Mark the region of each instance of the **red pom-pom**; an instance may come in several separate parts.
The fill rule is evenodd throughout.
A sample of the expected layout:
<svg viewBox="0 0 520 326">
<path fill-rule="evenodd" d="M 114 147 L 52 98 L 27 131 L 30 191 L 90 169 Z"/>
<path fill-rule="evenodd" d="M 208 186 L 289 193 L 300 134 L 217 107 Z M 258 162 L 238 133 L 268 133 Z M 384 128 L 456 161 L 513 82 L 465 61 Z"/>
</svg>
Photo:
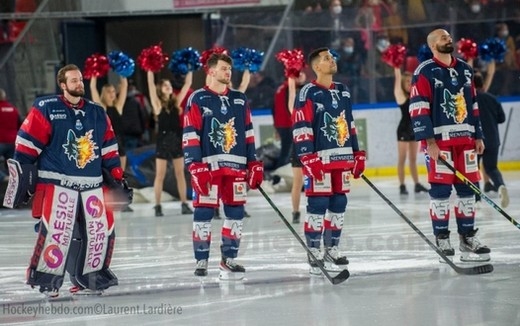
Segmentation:
<svg viewBox="0 0 520 326">
<path fill-rule="evenodd" d="M 381 60 L 392 67 L 396 68 L 400 68 L 403 64 L 405 60 L 406 56 L 407 50 L 405 46 L 401 44 L 391 44 L 386 50 L 381 53 Z"/>
<path fill-rule="evenodd" d="M 169 59 L 167 54 L 163 53 L 162 47 L 161 43 L 157 45 L 154 45 L 150 47 L 143 49 L 137 59 L 138 64 L 143 70 L 147 71 L 158 72 L 165 66 Z"/>
<path fill-rule="evenodd" d="M 202 65 L 205 72 L 207 72 L 207 62 L 210 56 L 215 53 L 218 54 L 225 53 L 223 54 L 228 54 L 228 53 L 227 49 L 217 46 L 215 46 L 202 52 L 200 57 L 200 61 Z"/>
<path fill-rule="evenodd" d="M 461 38 L 458 42 L 457 44 L 458 48 L 458 53 L 461 54 L 462 58 L 465 60 L 473 59 L 477 57 L 478 55 L 478 49 L 477 45 L 473 40 L 469 39 Z"/>
<path fill-rule="evenodd" d="M 282 50 L 276 54 L 276 59 L 282 63 L 285 68 L 284 73 L 286 78 L 298 78 L 301 72 L 305 66 L 305 58 L 302 50 L 298 49 L 291 50 Z"/>
<path fill-rule="evenodd" d="M 96 53 L 86 59 L 84 66 L 83 79 L 90 79 L 93 77 L 101 77 L 106 76 L 110 68 L 109 61 L 108 63 L 108 58 L 104 55 Z"/>
</svg>

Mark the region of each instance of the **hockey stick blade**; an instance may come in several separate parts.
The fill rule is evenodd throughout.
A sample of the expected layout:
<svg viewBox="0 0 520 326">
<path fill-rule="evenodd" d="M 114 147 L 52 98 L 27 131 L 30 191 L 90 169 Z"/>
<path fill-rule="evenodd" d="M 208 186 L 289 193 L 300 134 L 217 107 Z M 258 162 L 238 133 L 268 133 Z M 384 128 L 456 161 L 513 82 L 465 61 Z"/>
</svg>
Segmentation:
<svg viewBox="0 0 520 326">
<path fill-rule="evenodd" d="M 361 175 L 362 179 L 390 206 L 428 245 L 455 271 L 460 274 L 469 275 L 473 275 L 489 273 L 493 271 L 493 266 L 490 264 L 481 265 L 472 267 L 462 267 L 458 266 L 451 261 L 434 243 L 429 240 L 427 236 L 418 229 L 413 222 L 400 211 L 366 176 Z"/>
<path fill-rule="evenodd" d="M 326 278 L 334 285 L 339 284 L 347 280 L 350 276 L 349 270 L 345 269 L 337 275 L 333 277 L 330 275 L 328 271 L 324 268 L 323 263 L 318 260 L 315 255 L 311 252 L 307 246 L 278 208 L 272 201 L 265 191 L 258 185 L 258 189 L 263 196 L 270 205 L 278 215 L 296 239 L 302 246 L 306 251 L 308 255 L 316 264 Z"/>
<path fill-rule="evenodd" d="M 478 187 L 459 171 L 455 168 L 443 158 L 439 156 L 439 161 L 445 165 L 449 169 L 463 182 L 476 194 L 485 200 L 491 206 L 505 217 L 509 221 L 519 229 L 520 229 L 520 223 L 514 219 L 508 214 L 498 205 L 491 199 L 481 191 Z"/>
</svg>

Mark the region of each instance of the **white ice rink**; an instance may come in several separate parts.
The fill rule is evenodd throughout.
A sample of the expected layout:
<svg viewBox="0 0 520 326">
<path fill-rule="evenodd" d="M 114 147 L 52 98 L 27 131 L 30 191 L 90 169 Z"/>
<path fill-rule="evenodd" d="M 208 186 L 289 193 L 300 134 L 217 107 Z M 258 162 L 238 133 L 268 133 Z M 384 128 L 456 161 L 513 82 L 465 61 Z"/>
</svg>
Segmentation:
<svg viewBox="0 0 520 326">
<path fill-rule="evenodd" d="M 477 213 L 480 240 L 492 249 L 493 273 L 473 276 L 458 275 L 448 265 L 439 263 L 437 253 L 362 180 L 355 180 L 350 196 L 340 248 L 349 256 L 351 277 L 346 283 L 331 285 L 326 278 L 309 277 L 305 251 L 258 191 L 251 192 L 246 209 L 253 217 L 245 219 L 243 236 L 238 261 L 246 267 L 246 279 L 238 282 L 218 281 L 219 245 L 221 220 L 213 220 L 213 239 L 208 277 L 195 278 L 191 238 L 192 215 L 180 215 L 180 204 L 172 201 L 163 205 L 165 217 L 154 218 L 152 204 L 135 204 L 133 213 L 118 214 L 116 221 L 116 246 L 111 266 L 121 285 L 109 289 L 101 296 L 71 296 L 67 290 L 70 285 L 67 278 L 59 298 L 50 302 L 36 290 L 25 285 L 25 273 L 35 242 L 34 221 L 26 210 L 0 210 L 0 324 L 25 325 L 198 325 L 333 325 L 350 325 L 491 326 L 520 325 L 520 230 L 484 201 Z M 411 194 L 404 198 L 399 196 L 396 178 L 369 178 L 423 233 L 433 240 L 428 211 L 428 198 L 426 194 Z M 520 172 L 506 172 L 504 175 L 512 202 L 505 212 L 520 222 Z M 287 218 L 291 218 L 290 197 L 287 192 L 269 195 Z M 458 249 L 455 220 L 451 218 L 452 244 Z M 301 236 L 303 224 L 294 225 Z M 498 203 L 496 192 L 489 196 Z M 302 196 L 302 211 L 306 202 Z"/>
</svg>

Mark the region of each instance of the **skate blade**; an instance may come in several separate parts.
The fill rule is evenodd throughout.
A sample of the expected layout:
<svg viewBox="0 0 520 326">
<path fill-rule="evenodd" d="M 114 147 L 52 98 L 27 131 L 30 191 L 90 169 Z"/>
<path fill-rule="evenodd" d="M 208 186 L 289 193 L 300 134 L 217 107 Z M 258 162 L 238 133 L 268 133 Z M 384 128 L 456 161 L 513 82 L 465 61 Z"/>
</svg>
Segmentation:
<svg viewBox="0 0 520 326">
<path fill-rule="evenodd" d="M 219 275 L 219 279 L 225 281 L 236 281 L 243 280 L 245 273 L 240 272 L 236 272 L 220 271 Z"/>
<path fill-rule="evenodd" d="M 331 262 L 324 262 L 324 268 L 327 272 L 334 273 L 339 273 L 343 271 L 347 266 L 348 265 L 341 265 L 344 266 L 342 269 L 340 265 L 337 265 Z M 321 274 L 321 271 L 320 272 Z"/>
<path fill-rule="evenodd" d="M 483 254 L 467 253 L 461 253 L 460 260 L 461 262 L 472 263 L 486 262 L 490 261 L 490 255 L 487 253 Z"/>
<path fill-rule="evenodd" d="M 309 269 L 309 273 L 310 275 L 315 277 L 319 277 L 323 276 L 321 269 L 317 267 L 310 267 Z"/>
<path fill-rule="evenodd" d="M 69 292 L 74 295 L 87 296 L 103 295 L 103 291 L 101 290 L 82 289 L 78 289 L 74 287 L 73 287 L 69 289 Z"/>
<path fill-rule="evenodd" d="M 49 299 L 50 300 L 55 299 L 59 297 L 59 293 L 57 292 L 40 292 L 45 295 L 45 297 Z"/>
</svg>

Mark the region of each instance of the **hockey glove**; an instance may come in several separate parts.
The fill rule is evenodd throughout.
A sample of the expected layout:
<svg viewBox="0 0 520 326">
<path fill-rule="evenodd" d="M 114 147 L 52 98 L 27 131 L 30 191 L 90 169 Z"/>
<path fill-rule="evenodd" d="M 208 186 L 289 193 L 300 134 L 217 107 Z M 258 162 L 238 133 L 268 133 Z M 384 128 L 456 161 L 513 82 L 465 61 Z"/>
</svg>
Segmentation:
<svg viewBox="0 0 520 326">
<path fill-rule="evenodd" d="M 209 196 L 209 191 L 211 179 L 211 173 L 208 164 L 204 163 L 194 162 L 188 168 L 191 175 L 191 184 L 194 190 L 198 193 L 203 196 Z"/>
<path fill-rule="evenodd" d="M 319 181 L 323 180 L 323 172 L 324 168 L 323 164 L 320 159 L 316 153 L 314 153 L 310 154 L 304 155 L 300 157 L 300 160 L 303 165 L 305 174 Z"/>
<path fill-rule="evenodd" d="M 263 178 L 264 169 L 263 162 L 259 161 L 252 161 L 248 163 L 247 172 L 247 180 L 248 184 L 251 189 L 257 189 L 259 185 L 261 185 Z"/>
<path fill-rule="evenodd" d="M 354 152 L 354 162 L 355 160 L 354 166 L 352 170 L 352 173 L 355 179 L 359 178 L 363 173 L 365 169 L 365 165 L 366 157 L 365 151 L 358 151 Z"/>
<path fill-rule="evenodd" d="M 4 197 L 3 206 L 10 208 L 16 208 L 21 204 L 27 203 L 35 193 L 37 177 L 38 175 L 37 167 L 33 164 L 21 164 L 17 161 L 13 159 L 8 159 L 7 163 L 9 172 L 9 182 Z"/>
<path fill-rule="evenodd" d="M 133 189 L 129 187 L 127 182 L 124 178 L 123 172 L 121 168 L 115 168 L 110 171 L 110 173 L 107 169 L 103 169 L 103 183 L 107 186 L 108 190 L 107 196 L 105 200 L 108 207 L 115 211 L 122 211 L 128 207 L 132 203 L 133 199 Z"/>
</svg>

